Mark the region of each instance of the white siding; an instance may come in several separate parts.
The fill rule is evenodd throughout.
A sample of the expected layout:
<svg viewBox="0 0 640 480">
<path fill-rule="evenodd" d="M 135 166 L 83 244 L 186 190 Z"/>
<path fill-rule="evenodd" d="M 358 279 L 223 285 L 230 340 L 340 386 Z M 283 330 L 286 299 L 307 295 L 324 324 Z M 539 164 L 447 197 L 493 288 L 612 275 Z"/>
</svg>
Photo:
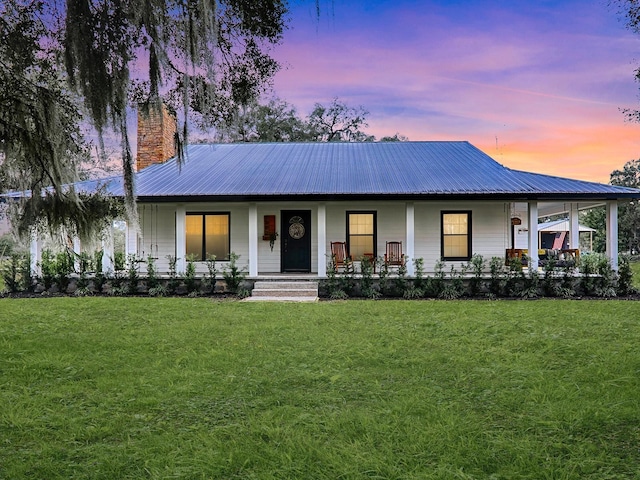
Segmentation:
<svg viewBox="0 0 640 480">
<path fill-rule="evenodd" d="M 505 248 L 509 248 L 509 204 L 501 202 L 415 202 L 415 257 L 424 259 L 425 272 L 432 272 L 441 252 L 440 213 L 444 210 L 472 211 L 472 252 L 480 254 L 487 260 L 494 256 L 504 257 Z M 358 201 L 354 202 L 326 202 L 327 223 L 326 228 L 325 262 L 329 261 L 330 241 L 346 241 L 346 211 L 377 211 L 377 256 L 384 256 L 386 241 L 402 241 L 406 251 L 406 201 Z M 168 270 L 167 255 L 175 255 L 175 204 L 148 204 L 139 206 L 140 216 L 140 228 L 138 236 L 138 255 L 144 257 L 150 254 L 157 259 L 158 272 L 164 275 Z M 280 272 L 280 235 L 271 251 L 268 241 L 262 239 L 264 232 L 263 220 L 265 215 L 276 215 L 276 230 L 281 234 L 281 210 L 311 210 L 311 271 L 317 272 L 318 253 L 317 242 L 317 205 L 312 202 L 301 202 L 294 205 L 284 202 L 258 203 L 258 273 L 263 274 Z M 249 203 L 198 203 L 187 205 L 186 212 L 231 212 L 231 250 L 240 256 L 239 265 L 248 267 L 249 237 Z M 207 271 L 205 262 L 197 262 L 198 272 L 203 274 Z M 227 262 L 218 262 L 218 270 L 222 269 Z M 457 269 L 461 262 L 455 262 Z"/>
<path fill-rule="evenodd" d="M 472 223 L 471 227 L 472 241 L 472 254 L 480 254 L 488 261 L 495 256 L 504 257 L 505 251 L 508 246 L 509 205 L 501 202 L 439 202 L 437 203 L 416 203 L 415 209 L 416 233 L 415 243 L 416 257 L 424 259 L 425 272 L 433 272 L 436 263 L 441 257 L 441 212 L 445 210 L 450 211 L 471 211 Z M 463 262 L 446 262 L 459 269 Z"/>
</svg>

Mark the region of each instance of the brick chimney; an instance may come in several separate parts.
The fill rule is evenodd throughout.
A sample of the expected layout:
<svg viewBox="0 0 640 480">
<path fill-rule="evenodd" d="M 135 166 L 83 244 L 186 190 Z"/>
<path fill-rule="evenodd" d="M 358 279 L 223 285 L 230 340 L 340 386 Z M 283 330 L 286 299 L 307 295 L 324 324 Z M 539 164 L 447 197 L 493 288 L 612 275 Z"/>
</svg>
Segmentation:
<svg viewBox="0 0 640 480">
<path fill-rule="evenodd" d="M 163 102 L 159 108 L 155 103 L 139 104 L 138 113 L 137 150 L 136 170 L 139 171 L 153 164 L 162 163 L 175 156 L 175 136 L 177 132 L 177 123 L 176 116 L 168 110 L 167 106 Z"/>
</svg>

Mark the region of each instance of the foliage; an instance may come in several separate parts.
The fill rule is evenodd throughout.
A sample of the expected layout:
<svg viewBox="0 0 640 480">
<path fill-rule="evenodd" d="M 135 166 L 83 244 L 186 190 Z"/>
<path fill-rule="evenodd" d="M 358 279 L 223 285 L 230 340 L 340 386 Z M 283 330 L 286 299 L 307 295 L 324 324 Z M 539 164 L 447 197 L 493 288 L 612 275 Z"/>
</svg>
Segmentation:
<svg viewBox="0 0 640 480">
<path fill-rule="evenodd" d="M 78 164 L 89 156 L 80 127 L 81 120 L 89 120 L 97 132 L 103 156 L 105 131 L 111 130 L 120 141 L 127 209 L 130 218 L 135 218 L 133 190 L 133 160 L 127 129 L 127 108 L 129 101 L 158 104 L 163 92 L 176 109 L 180 108 L 185 119 L 178 145 L 186 141 L 189 114 L 195 112 L 205 117 L 223 115 L 238 105 L 246 104 L 261 93 L 279 66 L 268 54 L 269 48 L 280 40 L 285 26 L 286 4 L 281 0 L 249 1 L 131 0 L 127 2 L 112 0 L 67 0 L 62 6 L 57 2 L 7 0 L 0 5 L 0 106 L 0 143 L 3 155 L 2 176 L 8 180 L 11 188 L 36 192 L 23 206 L 20 227 L 24 233 L 29 221 L 48 211 L 41 207 L 41 190 L 50 186 L 48 201 L 56 206 L 68 206 L 50 211 L 65 214 L 72 209 L 81 214 L 87 212 L 79 195 L 63 186 L 77 180 Z M 86 223 L 74 223 L 75 216 L 55 217 L 51 213 L 46 220 L 60 223 L 84 236 Z M 149 66 L 145 72 L 139 65 Z"/>
<path fill-rule="evenodd" d="M 448 281 L 445 282 L 438 294 L 438 298 L 452 300 L 459 298 L 464 294 L 464 286 L 462 278 L 464 274 L 464 269 L 460 272 L 456 270 L 454 265 L 451 265 Z"/>
<path fill-rule="evenodd" d="M 430 297 L 435 298 L 439 298 L 444 290 L 446 285 L 445 280 L 445 270 L 444 272 L 445 264 L 443 261 L 439 260 L 435 264 L 434 269 L 434 273 L 433 277 L 430 277 L 425 289 L 425 294 Z"/>
<path fill-rule="evenodd" d="M 329 107 L 316 102 L 312 112 L 305 118 L 300 117 L 295 108 L 282 99 L 272 98 L 265 105 L 254 102 L 248 105 L 241 106 L 230 116 L 220 119 L 216 125 L 216 141 L 225 142 L 315 142 L 348 141 L 354 142 L 375 141 L 375 137 L 362 132 L 361 128 L 367 126 L 366 119 L 368 112 L 362 107 L 352 107 L 334 97 Z M 406 137 L 397 134 L 393 137 L 385 137 L 380 141 L 407 141 Z"/>
<path fill-rule="evenodd" d="M 502 294 L 505 288 L 504 261 L 501 257 L 492 257 L 489 267 L 490 269 L 490 277 L 489 290 L 490 294 L 494 296 L 498 296 Z"/>
<path fill-rule="evenodd" d="M 344 299 L 349 297 L 341 288 L 337 277 L 337 273 L 335 265 L 333 261 L 329 261 L 327 265 L 327 293 L 329 298 L 334 300 L 339 299 Z"/>
<path fill-rule="evenodd" d="M 0 236 L 0 260 L 4 257 L 9 257 L 15 252 L 17 245 L 11 234 L 5 234 Z"/>
<path fill-rule="evenodd" d="M 91 294 L 91 291 L 89 287 L 89 281 L 88 274 L 92 267 L 93 259 L 91 255 L 86 252 L 81 252 L 77 257 L 78 264 L 79 268 L 76 289 L 74 293 L 77 296 L 85 296 Z"/>
<path fill-rule="evenodd" d="M 4 288 L 7 292 L 12 293 L 20 291 L 20 269 L 22 261 L 22 255 L 17 253 L 12 253 L 7 260 L 0 262 L 0 274 L 4 283 Z"/>
<path fill-rule="evenodd" d="M 187 260 L 186 269 L 184 277 L 184 281 L 188 294 L 193 295 L 197 294 L 198 290 L 197 278 L 196 273 L 196 267 L 195 263 L 196 257 L 195 255 L 188 255 L 186 259 Z"/>
<path fill-rule="evenodd" d="M 101 293 L 107 280 L 105 272 L 103 270 L 103 264 L 104 250 L 98 250 L 94 252 L 93 264 L 94 262 L 95 274 L 93 280 L 94 288 L 96 292 Z"/>
<path fill-rule="evenodd" d="M 159 280 L 157 274 L 156 263 L 156 259 L 153 255 L 149 254 L 146 260 L 146 284 L 148 289 L 151 289 L 157 287 Z"/>
<path fill-rule="evenodd" d="M 3 334 L 0 403 L 2 407 L 2 439 L 10 448 L 0 448 L 0 466 L 3 478 L 320 478 L 629 479 L 638 477 L 640 431 L 639 377 L 640 303 L 624 301 L 560 302 L 551 299 L 532 302 L 441 301 L 421 302 L 383 301 L 322 302 L 315 304 L 213 302 L 208 299 L 172 298 L 91 298 L 1 299 L 0 330 Z"/>
<path fill-rule="evenodd" d="M 140 276 L 139 271 L 141 259 L 138 255 L 134 254 L 129 254 L 127 257 L 127 294 L 134 295 L 138 293 L 138 285 L 140 280 Z"/>
<path fill-rule="evenodd" d="M 41 253 L 41 259 L 39 263 L 40 270 L 43 283 L 44 290 L 47 291 L 52 287 L 55 276 L 55 258 L 52 251 L 48 249 L 44 249 Z"/>
<path fill-rule="evenodd" d="M 167 289 L 165 285 L 160 282 L 157 271 L 156 266 L 156 258 L 149 254 L 147 258 L 146 278 L 145 278 L 149 296 L 159 297 L 167 295 Z"/>
<path fill-rule="evenodd" d="M 240 256 L 234 252 L 230 252 L 229 261 L 223 270 L 223 277 L 225 281 L 228 292 L 229 291 L 236 294 L 241 294 L 240 290 L 246 276 L 246 267 L 238 268 L 237 262 Z"/>
<path fill-rule="evenodd" d="M 366 298 L 375 299 L 379 297 L 380 293 L 374 288 L 373 281 L 373 277 L 375 261 L 368 257 L 365 256 L 360 259 L 360 266 L 361 274 L 360 287 L 361 295 Z"/>
<path fill-rule="evenodd" d="M 483 278 L 486 262 L 482 255 L 478 254 L 473 254 L 467 265 L 467 270 L 470 270 L 473 274 L 469 281 L 469 292 L 472 296 L 476 296 L 481 292 L 484 282 Z"/>
<path fill-rule="evenodd" d="M 56 15 L 56 9 L 46 2 L 7 0 L 0 4 L 0 116 L 0 153 L 3 157 L 1 172 L 6 184 L 0 186 L 4 189 L 29 190 L 38 193 L 19 205 L 20 218 L 14 218 L 14 224 L 21 234 L 27 234 L 30 225 L 25 225 L 27 220 L 47 213 L 39 193 L 47 187 L 51 187 L 47 194 L 50 203 L 72 207 L 80 201 L 74 191 L 62 187 L 75 180 L 78 163 L 87 153 L 79 126 L 81 118 L 78 108 L 66 87 L 63 73 L 57 62 L 57 39 L 44 20 Z"/>
<path fill-rule="evenodd" d="M 581 214 L 580 220 L 585 225 L 596 230 L 593 234 L 593 251 L 596 253 L 604 253 L 606 250 L 606 210 L 604 206 L 592 208 Z M 623 237 L 619 235 L 619 240 Z M 619 229 L 621 226 L 619 223 Z"/>
<path fill-rule="evenodd" d="M 64 250 L 55 254 L 54 266 L 55 278 L 55 284 L 57 285 L 59 293 L 64 293 L 66 292 L 70 282 L 70 276 L 74 270 L 74 260 L 71 252 Z"/>
<path fill-rule="evenodd" d="M 216 266 L 216 255 L 208 254 L 206 259 L 207 271 L 207 276 L 205 282 L 205 289 L 209 291 L 209 293 L 215 293 L 215 291 L 217 280 L 217 274 L 218 272 Z"/>
<path fill-rule="evenodd" d="M 166 289 L 167 293 L 171 294 L 175 294 L 180 283 L 178 279 L 177 270 L 177 257 L 172 255 L 167 255 L 166 257 L 168 261 L 169 266 L 169 270 L 168 274 L 169 278 L 166 285 Z"/>
<path fill-rule="evenodd" d="M 357 107 L 350 107 L 340 101 L 335 97 L 329 107 L 316 103 L 308 119 L 311 140 L 321 142 L 344 141 L 371 141 L 375 140 L 360 130 L 361 127 L 367 127 L 366 116 L 370 113 L 361 106 Z"/>
<path fill-rule="evenodd" d="M 628 255 L 619 255 L 618 262 L 617 294 L 623 296 L 628 295 L 635 292 L 633 285 L 633 272 L 631 266 L 630 259 Z"/>
<path fill-rule="evenodd" d="M 424 258 L 413 258 L 414 268 L 414 286 L 419 290 L 424 291 L 425 287 L 424 272 Z"/>
<path fill-rule="evenodd" d="M 354 291 L 355 285 L 355 267 L 353 261 L 345 262 L 344 267 L 343 274 L 338 278 L 339 285 L 339 289 L 344 292 L 346 296 L 352 296 Z"/>
</svg>

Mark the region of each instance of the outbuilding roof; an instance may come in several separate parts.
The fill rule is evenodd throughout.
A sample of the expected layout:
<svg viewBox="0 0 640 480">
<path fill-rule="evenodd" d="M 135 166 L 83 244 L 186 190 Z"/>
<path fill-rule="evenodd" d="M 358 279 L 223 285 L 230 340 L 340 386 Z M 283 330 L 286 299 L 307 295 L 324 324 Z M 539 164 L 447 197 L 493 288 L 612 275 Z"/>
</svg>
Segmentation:
<svg viewBox="0 0 640 480">
<path fill-rule="evenodd" d="M 640 190 L 513 170 L 505 167 L 467 141 L 430 141 L 426 142 L 350 143 L 280 143 L 198 144 L 188 146 L 182 166 L 174 158 L 164 163 L 150 166 L 135 174 L 135 192 L 139 201 L 240 200 L 281 199 L 293 198 L 340 199 L 381 197 L 415 199 L 457 198 L 552 199 L 582 198 L 595 199 L 640 198 Z M 77 184 L 78 189 L 94 190 L 99 184 L 105 186 L 107 192 L 115 196 L 124 195 L 121 177 L 111 178 Z"/>
</svg>

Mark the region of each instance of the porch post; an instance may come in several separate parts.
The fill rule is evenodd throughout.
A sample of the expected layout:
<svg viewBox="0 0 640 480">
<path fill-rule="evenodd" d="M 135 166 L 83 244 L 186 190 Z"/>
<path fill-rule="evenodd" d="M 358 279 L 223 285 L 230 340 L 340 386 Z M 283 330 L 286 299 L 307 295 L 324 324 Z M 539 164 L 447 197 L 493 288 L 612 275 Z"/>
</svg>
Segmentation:
<svg viewBox="0 0 640 480">
<path fill-rule="evenodd" d="M 30 268 L 32 276 L 40 276 L 41 244 L 41 242 L 36 231 L 33 231 L 31 235 L 30 248 Z"/>
<path fill-rule="evenodd" d="M 618 203 L 615 201 L 607 201 L 606 208 L 606 253 L 612 268 L 614 271 L 618 271 Z"/>
<path fill-rule="evenodd" d="M 528 201 L 528 247 L 529 265 L 530 271 L 537 271 L 538 267 L 538 251 L 539 247 L 538 224 L 538 201 Z"/>
<path fill-rule="evenodd" d="M 257 277 L 258 273 L 258 221 L 257 204 L 252 202 L 249 206 L 248 224 L 249 238 L 249 277 Z"/>
<path fill-rule="evenodd" d="M 322 203 L 318 205 L 317 214 L 317 269 L 318 277 L 326 277 L 326 269 L 327 265 L 326 252 L 326 205 Z"/>
<path fill-rule="evenodd" d="M 406 245 L 407 267 L 407 275 L 411 277 L 415 275 L 415 266 L 414 262 L 415 250 L 415 210 L 414 203 L 406 203 Z"/>
<path fill-rule="evenodd" d="M 137 225 L 133 224 L 132 226 L 132 222 L 126 221 L 125 242 L 125 263 L 128 258 L 130 254 L 137 254 Z"/>
<path fill-rule="evenodd" d="M 102 261 L 102 269 L 103 273 L 113 272 L 114 268 L 113 261 L 114 252 L 113 231 L 113 225 L 110 225 L 105 231 L 102 239 L 101 244 L 103 252 Z"/>
<path fill-rule="evenodd" d="M 81 252 L 81 242 L 79 238 L 80 237 L 74 236 L 72 241 L 73 243 L 73 247 L 72 245 L 74 256 L 73 260 L 74 266 L 74 270 L 79 273 L 80 265 L 80 260 L 79 256 Z"/>
<path fill-rule="evenodd" d="M 571 203 L 570 208 L 570 236 L 569 249 L 580 249 L 579 234 L 579 220 L 578 203 Z"/>
<path fill-rule="evenodd" d="M 176 257 L 176 271 L 181 273 L 185 272 L 186 268 L 186 208 L 183 204 L 176 207 L 176 220 L 175 245 L 176 249 L 175 253 Z"/>
</svg>

